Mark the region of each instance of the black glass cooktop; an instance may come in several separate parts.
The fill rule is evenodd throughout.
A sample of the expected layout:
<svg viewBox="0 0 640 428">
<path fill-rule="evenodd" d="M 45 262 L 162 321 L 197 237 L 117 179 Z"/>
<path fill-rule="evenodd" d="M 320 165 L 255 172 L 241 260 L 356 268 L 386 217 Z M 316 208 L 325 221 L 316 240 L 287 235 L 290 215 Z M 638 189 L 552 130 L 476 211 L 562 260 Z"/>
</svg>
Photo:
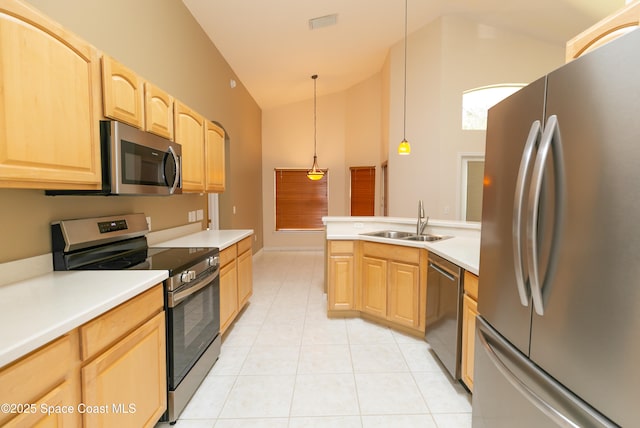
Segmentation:
<svg viewBox="0 0 640 428">
<path fill-rule="evenodd" d="M 212 247 L 199 247 L 177 248 L 173 247 L 169 248 L 151 247 L 147 249 L 147 256 L 146 261 L 149 265 L 148 269 L 157 270 L 168 270 L 171 277 L 174 271 L 180 272 L 210 257 L 218 254 L 218 248 Z"/>
</svg>

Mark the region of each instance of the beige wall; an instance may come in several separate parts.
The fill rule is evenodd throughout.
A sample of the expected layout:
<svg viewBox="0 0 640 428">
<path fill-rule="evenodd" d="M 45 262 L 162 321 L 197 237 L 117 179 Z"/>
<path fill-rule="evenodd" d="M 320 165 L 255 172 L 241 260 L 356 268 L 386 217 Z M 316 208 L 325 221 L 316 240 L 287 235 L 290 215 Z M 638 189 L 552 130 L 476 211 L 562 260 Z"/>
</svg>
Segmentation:
<svg viewBox="0 0 640 428">
<path fill-rule="evenodd" d="M 426 214 L 439 219 L 458 219 L 460 214 L 461 153 L 484 153 L 485 131 L 462 131 L 461 126 L 461 103 L 463 90 L 499 83 L 528 83 L 564 64 L 564 46 L 551 44 L 516 33 L 497 29 L 457 16 L 445 16 L 409 36 L 408 42 L 407 111 L 407 138 L 412 144 L 411 156 L 398 156 L 396 152 L 398 142 L 402 139 L 402 92 L 403 46 L 401 42 L 392 47 L 389 61 L 391 94 L 390 105 L 389 160 L 390 188 L 390 216 L 416 216 L 418 199 L 424 199 Z"/>
<path fill-rule="evenodd" d="M 380 151 L 381 137 L 381 75 L 377 74 L 344 92 L 317 97 L 317 145 L 318 163 L 321 168 L 328 168 L 329 200 L 328 213 L 332 216 L 349 215 L 349 204 L 350 166 L 375 165 L 378 172 L 381 161 Z M 263 111 L 263 172 L 262 177 L 264 197 L 263 213 L 265 233 L 265 248 L 322 248 L 324 244 L 324 232 L 275 231 L 274 180 L 274 168 L 310 168 L 313 160 L 313 86 L 310 81 L 309 87 L 311 98 L 305 101 Z M 317 84 L 320 89 L 323 76 L 319 76 Z"/>
<path fill-rule="evenodd" d="M 67 28 L 212 120 L 220 123 L 229 134 L 228 149 L 227 190 L 220 198 L 220 228 L 253 228 L 258 239 L 254 244 L 254 250 L 262 247 L 262 227 L 261 208 L 262 203 L 261 168 L 261 110 L 180 0 L 114 0 L 108 1 L 88 0 L 80 2 L 73 0 L 29 0 L 31 4 Z M 137 211 L 152 216 L 152 229 L 159 230 L 187 223 L 188 210 L 207 209 L 207 195 L 179 195 L 166 198 L 136 197 L 45 197 L 41 191 L 19 190 L 0 190 L 0 232 L 4 242 L 0 249 L 0 263 L 50 252 L 49 221 L 65 218 L 114 214 Z M 233 90 L 228 83 L 233 77 L 239 84 Z M 231 213 L 235 204 L 236 214 Z"/>
</svg>

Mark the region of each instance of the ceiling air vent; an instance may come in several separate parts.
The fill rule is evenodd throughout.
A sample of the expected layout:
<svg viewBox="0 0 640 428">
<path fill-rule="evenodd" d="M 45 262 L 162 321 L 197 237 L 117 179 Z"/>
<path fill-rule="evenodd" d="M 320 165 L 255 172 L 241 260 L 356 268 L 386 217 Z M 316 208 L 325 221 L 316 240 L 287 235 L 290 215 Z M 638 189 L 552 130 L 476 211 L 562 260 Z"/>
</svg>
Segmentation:
<svg viewBox="0 0 640 428">
<path fill-rule="evenodd" d="M 312 30 L 330 26 L 336 24 L 337 20 L 338 14 L 333 14 L 314 18 L 309 20 L 309 28 Z"/>
</svg>

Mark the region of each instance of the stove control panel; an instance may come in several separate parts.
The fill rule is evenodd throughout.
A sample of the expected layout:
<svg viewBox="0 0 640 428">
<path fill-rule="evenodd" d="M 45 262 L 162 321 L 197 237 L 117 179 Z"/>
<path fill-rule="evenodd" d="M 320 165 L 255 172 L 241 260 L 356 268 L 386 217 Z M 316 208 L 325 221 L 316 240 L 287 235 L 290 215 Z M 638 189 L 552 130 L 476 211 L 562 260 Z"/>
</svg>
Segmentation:
<svg viewBox="0 0 640 428">
<path fill-rule="evenodd" d="M 127 230 L 128 228 L 126 220 L 122 219 L 120 220 L 108 221 L 102 222 L 98 222 L 98 226 L 100 233 L 106 233 L 123 230 Z"/>
</svg>

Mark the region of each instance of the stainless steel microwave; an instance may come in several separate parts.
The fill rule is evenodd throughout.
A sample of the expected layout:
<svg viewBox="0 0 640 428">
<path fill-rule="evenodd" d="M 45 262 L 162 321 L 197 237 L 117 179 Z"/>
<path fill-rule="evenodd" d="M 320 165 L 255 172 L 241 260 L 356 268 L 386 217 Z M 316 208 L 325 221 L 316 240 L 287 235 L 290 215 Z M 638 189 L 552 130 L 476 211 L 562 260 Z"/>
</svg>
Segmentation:
<svg viewBox="0 0 640 428">
<path fill-rule="evenodd" d="M 88 195 L 169 195 L 182 193 L 181 145 L 164 138 L 138 129 L 121 122 L 110 120 L 100 121 L 101 158 L 102 174 L 102 189 L 95 191 L 79 191 L 75 190 L 63 191 L 56 190 L 45 192 L 49 195 L 79 194 Z"/>
</svg>

